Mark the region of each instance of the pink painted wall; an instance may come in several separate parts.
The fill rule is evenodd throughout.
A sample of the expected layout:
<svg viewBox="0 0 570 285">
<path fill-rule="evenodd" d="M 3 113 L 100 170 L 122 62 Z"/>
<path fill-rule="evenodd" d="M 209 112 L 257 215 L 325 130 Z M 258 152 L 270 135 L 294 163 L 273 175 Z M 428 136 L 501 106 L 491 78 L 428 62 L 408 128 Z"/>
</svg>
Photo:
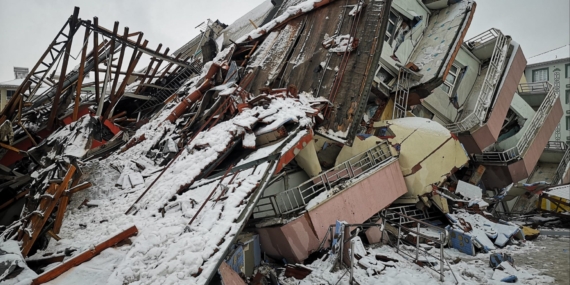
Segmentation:
<svg viewBox="0 0 570 285">
<path fill-rule="evenodd" d="M 405 183 L 398 161 L 394 162 L 361 181 L 351 187 L 332 197 L 325 203 L 323 203 L 312 209 L 308 213 L 318 238 L 322 240 L 325 236 L 329 226 L 338 220 L 345 221 L 349 223 L 362 223 L 390 204 L 399 197 L 408 192 Z"/>
<path fill-rule="evenodd" d="M 277 259 L 284 258 L 289 262 L 302 262 L 309 254 L 318 249 L 319 244 L 324 238 L 330 225 L 334 224 L 337 220 L 345 221 L 349 223 L 362 223 L 389 205 L 395 200 L 407 192 L 407 190 L 398 161 L 396 160 L 360 182 L 330 198 L 293 221 L 282 226 L 257 229 L 260 239 L 262 250 L 271 257 Z"/>
</svg>

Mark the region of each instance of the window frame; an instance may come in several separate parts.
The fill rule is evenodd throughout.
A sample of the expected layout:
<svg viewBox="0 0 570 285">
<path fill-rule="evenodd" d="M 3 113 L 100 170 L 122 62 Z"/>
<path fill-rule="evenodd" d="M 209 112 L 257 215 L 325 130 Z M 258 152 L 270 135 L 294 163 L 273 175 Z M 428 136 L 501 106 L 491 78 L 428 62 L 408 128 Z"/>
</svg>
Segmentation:
<svg viewBox="0 0 570 285">
<path fill-rule="evenodd" d="M 565 78 L 570 78 L 570 63 L 566 63 L 568 64 L 565 64 Z"/>
<path fill-rule="evenodd" d="M 570 116 L 566 116 L 566 129 L 567 131 L 570 130 Z"/>
<path fill-rule="evenodd" d="M 450 94 L 453 90 L 457 81 L 460 70 L 461 72 L 461 67 L 454 63 L 453 62 L 452 67 L 455 67 L 456 71 L 454 72 L 452 72 L 452 68 L 451 67 L 447 75 L 440 87 L 448 96 L 448 97 L 452 94 Z M 455 77 L 452 83 L 448 82 L 447 79 L 447 78 L 450 74 L 454 76 Z M 442 88 L 441 87 L 442 85 L 446 85 L 449 89 L 450 90 L 446 91 Z"/>
<path fill-rule="evenodd" d="M 546 70 L 546 73 L 547 77 L 546 81 L 549 81 L 549 67 L 545 67 L 545 68 L 534 69 L 530 72 L 532 72 L 531 77 L 532 75 L 532 82 L 538 82 L 535 79 L 535 72 L 540 71 Z"/>
<path fill-rule="evenodd" d="M 401 21 L 401 16 L 397 12 L 392 9 L 390 10 L 390 14 L 391 14 L 395 15 L 395 19 L 396 17 L 394 24 L 389 14 L 388 22 L 385 33 L 385 40 L 386 42 L 390 42 L 393 38 L 394 35 L 397 30 L 398 26 Z M 389 25 L 392 24 L 393 24 L 394 28 L 392 33 L 389 32 Z"/>
<path fill-rule="evenodd" d="M 565 102 L 566 104 L 570 104 L 570 89 L 566 89 L 565 92 Z"/>
<path fill-rule="evenodd" d="M 8 101 L 11 97 L 13 97 L 16 91 L 17 90 L 6 90 L 7 93 L 6 93 Z"/>
</svg>

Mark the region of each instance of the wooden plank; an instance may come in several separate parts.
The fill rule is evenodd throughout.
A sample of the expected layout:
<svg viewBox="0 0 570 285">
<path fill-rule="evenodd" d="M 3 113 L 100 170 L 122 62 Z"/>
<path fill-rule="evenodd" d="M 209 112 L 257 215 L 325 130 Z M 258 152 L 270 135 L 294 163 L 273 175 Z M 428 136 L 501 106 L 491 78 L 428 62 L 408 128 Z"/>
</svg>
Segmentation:
<svg viewBox="0 0 570 285">
<path fill-rule="evenodd" d="M 20 150 L 12 146 L 2 143 L 0 143 L 0 147 L 4 148 L 8 150 L 14 151 L 14 152 L 18 153 L 22 152 Z"/>
<path fill-rule="evenodd" d="M 69 200 L 72 194 L 71 190 L 77 188 L 77 184 L 78 184 L 81 177 L 81 173 L 75 177 L 75 178 L 71 185 L 71 189 L 69 191 L 65 191 L 62 195 L 61 201 L 59 203 L 58 210 L 55 221 L 54 222 L 53 231 L 54 235 L 59 233 L 61 228 L 64 215 L 69 202 Z M 90 186 L 90 185 L 84 188 L 84 189 Z M 86 183 L 82 184 L 83 185 Z"/>
<path fill-rule="evenodd" d="M 1 205 L 0 206 L 0 210 L 1 210 L 7 207 L 13 203 L 20 199 L 29 193 L 29 189 L 26 190 L 21 192 L 11 199 L 7 201 Z"/>
<path fill-rule="evenodd" d="M 55 184 L 51 184 L 45 194 L 48 194 L 54 198 L 44 197 L 38 206 L 38 210 L 43 214 L 41 215 L 33 215 L 31 219 L 31 223 L 32 233 L 28 234 L 24 233 L 23 239 L 22 254 L 25 258 L 27 256 L 32 247 L 56 205 L 63 192 L 67 187 L 67 185 L 75 171 L 75 166 L 71 165 L 63 181 L 60 185 Z"/>
<path fill-rule="evenodd" d="M 90 182 L 85 182 L 81 184 L 73 187 L 66 191 L 65 191 L 64 195 L 70 195 L 78 192 L 88 188 L 92 186 L 92 183 Z"/>
<path fill-rule="evenodd" d="M 87 250 L 63 263 L 40 275 L 32 281 L 31 285 L 41 284 L 47 282 L 56 278 L 65 272 L 74 267 L 93 258 L 93 257 L 97 255 L 104 250 L 128 238 L 137 234 L 138 230 L 135 225 L 126 230 L 97 245 L 94 249 Z"/>
</svg>

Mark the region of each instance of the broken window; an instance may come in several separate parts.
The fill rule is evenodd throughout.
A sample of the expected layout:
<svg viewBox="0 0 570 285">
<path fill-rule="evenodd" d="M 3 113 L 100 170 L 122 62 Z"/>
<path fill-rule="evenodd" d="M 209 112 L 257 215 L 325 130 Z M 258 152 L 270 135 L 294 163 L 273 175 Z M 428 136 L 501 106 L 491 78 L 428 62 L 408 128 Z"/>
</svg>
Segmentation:
<svg viewBox="0 0 570 285">
<path fill-rule="evenodd" d="M 451 93 L 453 89 L 457 79 L 458 71 L 461 69 L 454 65 L 452 65 L 446 78 L 444 82 L 440 87 L 446 94 L 451 95 L 450 93 Z"/>
<path fill-rule="evenodd" d="M 392 11 L 390 11 L 388 26 L 386 30 L 385 41 L 390 41 L 396 29 L 397 25 L 399 21 L 399 16 L 395 13 Z"/>
<path fill-rule="evenodd" d="M 498 143 L 507 139 L 518 133 L 522 128 L 527 119 L 521 116 L 511 109 L 509 109 L 498 138 L 496 143 Z"/>
<path fill-rule="evenodd" d="M 424 107 L 423 105 L 419 104 L 420 105 L 415 105 L 413 109 L 412 108 L 412 113 L 417 117 L 427 118 L 428 119 L 432 119 L 434 115 L 434 114 Z"/>
<path fill-rule="evenodd" d="M 548 81 L 548 68 L 542 68 L 544 69 L 540 69 L 534 70 L 532 72 L 532 81 L 535 82 L 539 82 Z"/>
<path fill-rule="evenodd" d="M 390 81 L 392 81 L 395 77 L 395 75 L 391 74 L 387 69 L 381 66 L 376 75 L 377 79 L 378 77 L 379 82 L 383 82 L 385 84 L 389 85 Z"/>
<path fill-rule="evenodd" d="M 8 100 L 11 99 L 12 95 L 13 96 L 15 92 L 15 90 L 7 90 L 7 98 Z"/>
</svg>

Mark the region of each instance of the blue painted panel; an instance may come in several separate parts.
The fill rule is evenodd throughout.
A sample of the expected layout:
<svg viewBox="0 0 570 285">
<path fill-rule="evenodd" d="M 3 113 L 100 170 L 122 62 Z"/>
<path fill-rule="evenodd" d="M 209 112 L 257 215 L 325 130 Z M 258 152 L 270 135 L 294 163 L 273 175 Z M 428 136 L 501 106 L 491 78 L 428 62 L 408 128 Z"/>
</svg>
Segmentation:
<svg viewBox="0 0 570 285">
<path fill-rule="evenodd" d="M 250 243 L 250 246 L 253 246 L 254 254 L 254 263 L 255 267 L 260 266 L 261 262 L 261 255 L 260 242 L 259 235 L 255 235 L 253 239 L 253 243 Z"/>
<path fill-rule="evenodd" d="M 474 256 L 476 255 L 475 249 L 472 241 L 472 237 L 471 235 L 455 229 L 449 229 L 451 238 L 450 241 L 451 246 L 456 249 L 463 253 L 468 254 Z"/>
<path fill-rule="evenodd" d="M 231 254 L 230 257 L 227 261 L 228 264 L 235 272 L 240 273 L 244 273 L 245 265 L 245 261 L 243 248 L 241 245 L 237 245 L 237 246 Z"/>
</svg>

